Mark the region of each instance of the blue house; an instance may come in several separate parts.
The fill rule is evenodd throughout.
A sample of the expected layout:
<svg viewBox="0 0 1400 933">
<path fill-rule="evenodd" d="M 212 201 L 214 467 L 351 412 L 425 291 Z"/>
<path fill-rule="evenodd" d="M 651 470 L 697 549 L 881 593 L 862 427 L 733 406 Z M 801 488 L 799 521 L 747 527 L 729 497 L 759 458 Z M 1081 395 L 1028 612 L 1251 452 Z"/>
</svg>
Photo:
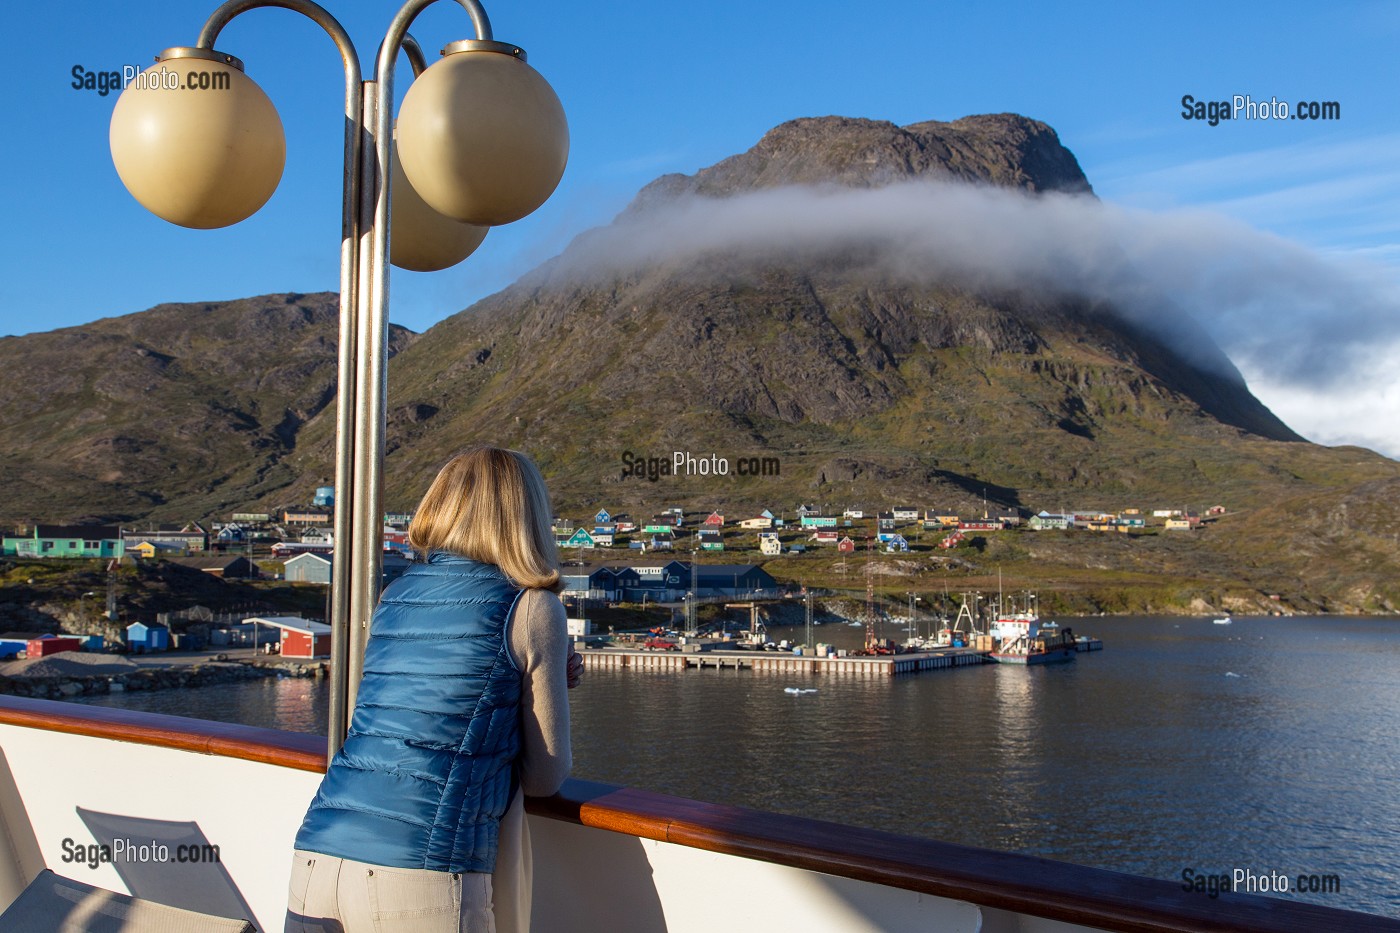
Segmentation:
<svg viewBox="0 0 1400 933">
<path fill-rule="evenodd" d="M 29 639 L 35 637 L 33 633 L 11 632 L 0 635 L 0 659 L 13 659 L 20 653 L 25 651 Z"/>
<path fill-rule="evenodd" d="M 154 623 L 135 622 L 127 626 L 126 632 L 128 648 L 137 653 L 168 650 L 170 646 L 170 633 L 166 626 Z"/>
<path fill-rule="evenodd" d="M 612 515 L 605 509 L 601 509 L 594 515 L 594 520 L 596 524 L 604 524 L 612 522 Z"/>
</svg>

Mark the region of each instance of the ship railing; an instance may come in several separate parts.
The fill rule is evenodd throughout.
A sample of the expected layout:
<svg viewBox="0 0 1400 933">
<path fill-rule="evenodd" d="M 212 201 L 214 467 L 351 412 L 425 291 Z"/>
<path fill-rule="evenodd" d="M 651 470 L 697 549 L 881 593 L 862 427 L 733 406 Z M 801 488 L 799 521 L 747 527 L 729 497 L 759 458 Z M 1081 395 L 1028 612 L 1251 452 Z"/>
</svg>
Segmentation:
<svg viewBox="0 0 1400 933">
<path fill-rule="evenodd" d="M 1211 899 L 1174 883 L 1058 862 L 573 779 L 559 795 L 527 802 L 534 864 L 534 930 L 699 933 L 703 931 L 955 931 L 998 933 L 1068 933 L 1075 930 L 1168 931 L 1400 931 L 1400 921 L 1295 901 L 1229 893 Z M 294 836 L 324 768 L 325 741 L 319 736 L 43 700 L 0 696 L 0 906 L 7 905 L 43 867 L 110 890 L 208 913 L 251 918 L 264 930 L 281 929 Z M 207 858 L 195 862 L 87 859 L 120 839 L 139 848 L 193 846 Z"/>
</svg>

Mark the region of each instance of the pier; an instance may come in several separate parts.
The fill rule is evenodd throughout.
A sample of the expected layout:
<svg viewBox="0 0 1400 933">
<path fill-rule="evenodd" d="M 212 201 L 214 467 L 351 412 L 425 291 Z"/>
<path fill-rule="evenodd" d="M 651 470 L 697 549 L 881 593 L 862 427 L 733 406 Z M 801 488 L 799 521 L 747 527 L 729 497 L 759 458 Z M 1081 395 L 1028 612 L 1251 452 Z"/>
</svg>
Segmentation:
<svg viewBox="0 0 1400 933">
<path fill-rule="evenodd" d="M 587 670 L 678 671 L 712 669 L 752 670 L 759 672 L 871 677 L 890 676 L 989 663 L 989 653 L 966 648 L 892 655 L 864 656 L 814 656 L 772 651 L 714 650 L 696 652 L 614 648 L 580 648 L 579 653 Z"/>
</svg>

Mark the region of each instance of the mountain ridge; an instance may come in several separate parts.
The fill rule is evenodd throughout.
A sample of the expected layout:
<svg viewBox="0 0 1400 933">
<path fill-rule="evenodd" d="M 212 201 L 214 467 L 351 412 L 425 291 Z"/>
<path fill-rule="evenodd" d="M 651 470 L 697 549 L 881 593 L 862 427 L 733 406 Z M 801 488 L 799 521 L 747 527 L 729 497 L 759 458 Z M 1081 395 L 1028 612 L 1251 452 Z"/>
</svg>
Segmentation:
<svg viewBox="0 0 1400 933">
<path fill-rule="evenodd" d="M 1369 529 L 1341 534 L 1326 516 L 1346 502 L 1352 513 L 1393 487 L 1400 465 L 1374 453 L 1305 443 L 1250 393 L 1233 365 L 1199 330 L 1188 332 L 1189 354 L 1141 326 L 1130 310 L 1047 289 L 885 278 L 858 248 L 848 254 L 747 256 L 722 249 L 576 277 L 570 253 L 602 235 L 595 230 L 512 285 L 416 335 L 395 329 L 388 409 L 386 507 L 411 509 L 442 460 L 469 443 L 487 441 L 525 449 L 541 464 L 562 513 L 590 514 L 600 506 L 642 514 L 671 505 L 733 512 L 813 501 L 877 509 L 899 504 L 977 509 L 982 502 L 1019 508 L 1227 505 L 1231 511 L 1273 517 L 1295 501 L 1313 538 L 1381 568 L 1400 566 L 1396 543 Z M 334 295 L 267 295 L 239 302 L 168 306 L 59 332 L 0 340 L 0 367 L 11 384 L 12 405 L 0 415 L 0 468 L 10 481 L 0 509 L 9 519 L 222 517 L 227 510 L 303 503 L 334 475 Z M 794 186 L 865 188 L 948 180 L 1042 195 L 1093 195 L 1076 159 L 1045 123 L 1005 114 L 906 125 L 850 118 L 805 118 L 776 126 L 750 149 L 687 176 L 664 176 L 641 190 L 614 226 L 691 199 L 714 200 Z M 622 455 L 669 456 L 676 451 L 728 457 L 777 457 L 782 468 L 776 477 L 673 476 L 656 483 L 622 475 Z M 1250 550 L 1250 540 L 1223 533 L 1203 537 L 1203 552 L 1240 579 L 1266 579 L 1231 554 Z M 1255 561 L 1302 580 L 1310 571 L 1289 555 Z M 70 387 L 44 381 L 76 358 L 88 364 Z"/>
</svg>

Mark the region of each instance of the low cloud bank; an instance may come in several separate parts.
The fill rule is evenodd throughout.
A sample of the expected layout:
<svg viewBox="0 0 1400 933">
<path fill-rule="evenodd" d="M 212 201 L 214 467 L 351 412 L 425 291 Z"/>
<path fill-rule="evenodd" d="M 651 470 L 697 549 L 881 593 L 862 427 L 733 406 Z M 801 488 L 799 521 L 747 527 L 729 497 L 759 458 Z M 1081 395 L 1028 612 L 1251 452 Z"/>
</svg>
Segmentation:
<svg viewBox="0 0 1400 933">
<path fill-rule="evenodd" d="M 1083 196 L 1025 194 L 1004 189 L 952 184 L 906 183 L 875 189 L 780 188 L 719 199 L 688 197 L 625 215 L 615 224 L 582 238 L 561 259 L 565 275 L 604 275 L 716 253 L 739 254 L 756 261 L 782 261 L 849 251 L 862 257 L 874 255 L 880 271 L 898 281 L 948 281 L 972 287 L 1048 289 L 1107 303 L 1167 335 L 1193 333 L 1181 313 L 1195 319 L 1243 369 L 1267 369 L 1280 381 L 1326 389 L 1373 376 L 1364 365 L 1378 345 L 1400 341 L 1400 289 L 1383 268 L 1334 259 L 1217 214 L 1195 211 L 1160 213 L 1126 209 Z"/>
</svg>

